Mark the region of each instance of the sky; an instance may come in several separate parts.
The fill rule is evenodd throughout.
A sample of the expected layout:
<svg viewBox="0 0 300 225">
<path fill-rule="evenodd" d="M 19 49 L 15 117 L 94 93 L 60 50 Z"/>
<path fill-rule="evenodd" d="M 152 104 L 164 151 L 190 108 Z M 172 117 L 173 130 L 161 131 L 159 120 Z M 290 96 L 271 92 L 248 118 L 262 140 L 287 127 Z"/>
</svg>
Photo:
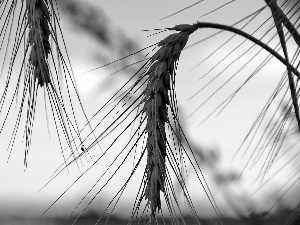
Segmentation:
<svg viewBox="0 0 300 225">
<path fill-rule="evenodd" d="M 188 99 L 209 81 L 209 76 L 198 81 L 199 77 L 211 68 L 212 64 L 224 58 L 232 48 L 243 40 L 236 38 L 225 46 L 211 59 L 191 71 L 192 68 L 225 41 L 229 34 L 223 34 L 183 51 L 179 65 L 177 79 L 177 96 L 189 139 L 200 148 L 209 149 L 218 149 L 221 159 L 214 166 L 217 172 L 239 173 L 247 158 L 242 159 L 240 154 L 235 160 L 231 161 L 235 152 L 251 126 L 257 114 L 272 91 L 282 75 L 284 68 L 274 60 L 250 83 L 218 117 L 210 119 L 200 126 L 199 124 L 217 104 L 244 80 L 243 76 L 234 79 L 216 95 L 201 109 L 192 115 L 199 105 L 203 101 L 219 86 L 228 79 L 235 70 L 244 63 L 258 51 L 257 47 L 250 51 L 222 76 L 201 94 L 190 100 Z M 23 161 L 24 151 L 22 143 L 17 143 L 7 163 L 8 153 L 5 148 L 1 149 L 0 174 L 1 185 L 0 192 L 0 207 L 2 215 L 16 215 L 39 216 L 91 163 L 90 158 L 84 158 L 80 170 L 75 166 L 70 168 L 69 174 L 65 171 L 39 193 L 38 190 L 45 185 L 50 177 L 63 160 L 53 126 L 49 137 L 42 104 L 38 104 L 37 112 L 42 112 L 35 118 L 32 145 L 30 152 L 28 168 L 24 171 Z M 233 23 L 263 6 L 265 1 L 258 0 L 246 1 L 238 0 L 214 14 L 199 18 L 203 14 L 216 8 L 217 1 L 206 1 L 178 14 L 160 21 L 160 19 L 196 2 L 173 0 L 171 5 L 169 0 L 155 0 L 151 1 L 139 0 L 114 0 L 110 1 L 88 1 L 97 7 L 101 7 L 111 20 L 111 26 L 122 29 L 142 47 L 155 43 L 165 37 L 166 33 L 146 37 L 154 32 L 141 31 L 158 28 L 171 27 L 177 24 L 192 23 L 201 20 L 229 24 Z M 113 72 L 104 68 L 87 73 L 84 72 L 100 66 L 93 56 L 97 50 L 97 44 L 82 34 L 66 21 L 62 20 L 62 25 L 78 89 L 85 109 L 89 118 L 93 115 L 117 89 L 116 87 L 125 81 L 124 77 L 107 91 L 98 96 L 94 94 L 99 84 Z M 239 203 L 248 200 L 257 187 L 258 183 L 253 183 L 255 176 L 255 170 L 246 171 L 240 182 L 218 183 L 215 178 L 218 174 L 205 169 L 204 171 L 218 205 L 225 215 L 235 216 L 235 210 L 241 209 L 246 215 L 249 210 L 247 204 L 239 206 Z M 97 165 L 69 190 L 64 197 L 53 206 L 46 215 L 67 216 L 99 177 L 99 171 L 103 170 L 117 153 L 117 148 L 107 156 L 108 160 L 101 161 L 101 165 Z M 264 211 L 273 205 L 279 194 L 275 192 L 280 188 L 279 179 L 283 183 L 290 171 L 282 171 L 268 185 L 252 198 L 257 211 Z M 215 215 L 192 169 L 186 182 L 197 209 L 207 209 L 198 210 L 201 216 Z M 103 210 L 103 206 L 107 204 L 116 192 L 120 184 L 132 169 L 132 163 L 128 162 L 115 180 L 99 196 L 88 209 L 95 210 Z M 136 194 L 135 190 L 138 177 L 133 181 L 116 208 L 115 214 L 127 217 L 133 207 L 132 203 Z M 201 29 L 194 34 L 190 39 L 187 46 L 212 34 L 211 30 L 205 31 Z M 292 207 L 296 204 L 295 200 L 294 187 L 281 202 L 284 207 Z M 221 63 L 222 68 L 244 51 L 249 44 L 237 50 Z M 257 63 L 249 63 L 246 70 L 239 74 L 248 74 L 266 55 L 261 54 L 256 57 Z M 269 16 L 267 9 L 259 19 L 246 29 L 253 30 L 261 20 Z M 100 156 L 99 149 L 94 148 L 91 152 L 93 160 Z M 3 143 L 10 135 L 9 130 L 2 134 Z M 81 114 L 80 125 L 84 124 L 83 118 Z M 214 74 L 221 70 L 216 68 Z M 41 96 L 38 102 L 44 101 Z M 80 212 L 81 206 L 75 212 Z M 139 171 L 140 176 L 144 171 Z M 165 211 L 167 206 L 162 206 Z M 117 74 L 113 76 L 123 76 Z"/>
</svg>

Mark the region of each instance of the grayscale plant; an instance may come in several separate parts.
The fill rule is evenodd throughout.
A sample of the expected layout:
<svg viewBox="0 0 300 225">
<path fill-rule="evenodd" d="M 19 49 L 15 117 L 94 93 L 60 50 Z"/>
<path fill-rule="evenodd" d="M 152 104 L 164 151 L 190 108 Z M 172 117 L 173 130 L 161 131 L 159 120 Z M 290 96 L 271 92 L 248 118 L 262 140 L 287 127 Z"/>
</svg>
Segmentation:
<svg viewBox="0 0 300 225">
<path fill-rule="evenodd" d="M 131 171 L 127 171 L 128 176 L 114 197 L 109 203 L 97 222 L 101 223 L 104 215 L 109 211 L 108 220 L 134 176 L 141 180 L 133 207 L 130 223 L 140 223 L 145 215 L 152 221 L 157 222 L 158 215 L 163 216 L 162 202 L 164 201 L 173 224 L 186 224 L 175 186 L 179 187 L 185 199 L 187 207 L 194 223 L 198 225 L 200 220 L 186 184 L 187 167 L 193 170 L 213 208 L 220 224 L 226 224 L 226 220 L 217 204 L 203 172 L 203 166 L 210 158 L 200 151 L 196 153 L 194 144 L 185 133 L 186 129 L 179 119 L 179 109 L 176 94 L 176 75 L 184 50 L 207 41 L 216 36 L 229 32 L 231 36 L 225 40 L 214 50 L 195 66 L 199 68 L 207 61 L 217 55 L 219 50 L 238 37 L 243 40 L 221 60 L 215 63 L 203 77 L 212 76 L 191 98 L 197 98 L 230 67 L 251 50 L 259 46 L 258 51 L 243 64 L 222 84 L 194 110 L 194 115 L 218 94 L 222 88 L 242 72 L 245 80 L 227 96 L 205 117 L 204 121 L 221 113 L 257 74 L 273 59 L 286 68 L 280 81 L 257 117 L 237 152 L 242 151 L 247 152 L 252 151 L 245 168 L 253 167 L 260 161 L 264 162 L 259 174 L 262 181 L 281 155 L 282 145 L 291 134 L 298 135 L 300 130 L 299 97 L 298 81 L 300 77 L 299 66 L 300 32 L 299 34 L 300 6 L 298 1 L 287 0 L 279 2 L 275 0 L 265 0 L 263 7 L 231 25 L 209 22 L 196 21 L 192 24 L 179 24 L 169 27 L 154 30 L 155 34 L 173 32 L 157 43 L 114 60 L 98 68 L 126 61 L 123 65 L 124 70 L 135 64 L 127 60 L 140 54 L 135 60 L 139 63 L 144 62 L 135 72 L 128 70 L 132 77 L 90 118 L 86 118 L 86 125 L 79 129 L 68 88 L 73 88 L 77 95 L 77 99 L 84 113 L 71 69 L 66 51 L 62 52 L 60 47 L 63 39 L 59 40 L 60 29 L 56 1 L 46 0 L 29 0 L 25 1 L 0 1 L 0 9 L 5 13 L 0 18 L 5 27 L 0 34 L 4 39 L 7 32 L 11 33 L 12 22 L 18 9 L 21 15 L 17 22 L 16 34 L 12 52 L 5 89 L 0 102 L 0 110 L 2 114 L 7 91 L 11 86 L 11 78 L 16 58 L 22 41 L 24 41 L 24 56 L 15 90 L 2 125 L 4 125 L 14 99 L 19 95 L 19 87 L 23 88 L 21 102 L 9 149 L 13 147 L 26 98 L 28 103 L 25 130 L 25 165 L 27 165 L 27 157 L 30 146 L 36 101 L 39 89 L 43 88 L 45 92 L 45 103 L 49 102 L 59 136 L 59 125 L 71 151 L 65 158 L 65 163 L 58 168 L 45 187 L 67 168 L 87 154 L 91 154 L 96 145 L 105 145 L 103 152 L 48 208 L 45 213 L 90 171 L 104 160 L 113 151 L 118 151 L 117 156 L 109 162 L 105 171 L 99 171 L 99 176 L 93 185 L 70 214 L 78 213 L 75 223 L 109 183 L 116 179 L 116 174 L 123 172 L 124 165 L 133 162 Z M 97 22 L 86 25 L 86 20 L 77 20 L 74 16 L 75 23 L 89 33 L 97 36 L 103 42 L 110 46 L 105 25 Z M 223 63 L 225 59 L 246 44 L 247 49 L 235 58 L 216 75 L 212 71 Z M 60 6 L 69 12 L 83 13 L 87 18 L 87 13 L 69 1 L 65 1 Z M 215 33 L 194 43 L 189 43 L 190 37 L 204 32 L 208 29 L 214 29 Z M 200 0 L 161 19 L 167 19 L 202 4 L 205 0 Z M 214 10 L 207 12 L 204 16 L 217 14 L 222 8 L 234 5 L 237 0 L 233 0 L 223 4 L 216 5 Z M 215 172 L 216 180 L 221 184 L 236 180 Z M 257 18 L 266 10 L 270 17 L 258 24 Z M 253 61 L 264 51 L 269 54 L 259 63 Z M 256 63 L 253 72 L 243 71 L 250 63 Z M 297 215 L 293 215 L 287 223 L 297 224 Z M 65 81 L 67 92 L 62 95 L 61 80 Z M 250 24 L 256 28 L 250 33 L 244 31 Z M 264 216 L 271 210 L 257 215 L 250 214 L 249 217 Z M 68 115 L 65 105 L 66 100 L 70 105 Z M 91 129 L 86 136 L 83 132 L 86 128 Z M 107 180 L 103 181 L 110 171 L 112 175 Z M 264 29 L 263 35 L 259 35 L 257 31 Z M 100 32 L 95 32 L 97 26 L 101 27 Z M 299 174 L 299 169 L 296 169 L 295 176 Z M 272 26 L 265 28 L 271 22 Z M 57 54 L 56 61 L 53 52 Z M 293 159 L 299 155 L 295 153 Z M 98 20 L 95 15 L 92 19 Z M 262 134 L 257 131 L 262 129 Z M 151 48 L 150 52 L 144 53 Z"/>
</svg>

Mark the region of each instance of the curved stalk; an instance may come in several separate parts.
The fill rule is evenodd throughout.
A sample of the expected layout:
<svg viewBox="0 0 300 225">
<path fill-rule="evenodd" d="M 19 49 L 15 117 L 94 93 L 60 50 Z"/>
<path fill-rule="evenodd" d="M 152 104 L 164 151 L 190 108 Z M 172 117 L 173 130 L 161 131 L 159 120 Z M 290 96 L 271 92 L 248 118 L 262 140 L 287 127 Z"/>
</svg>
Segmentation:
<svg viewBox="0 0 300 225">
<path fill-rule="evenodd" d="M 225 30 L 236 34 L 242 36 L 258 45 L 267 51 L 275 57 L 285 65 L 290 67 L 292 72 L 299 78 L 300 78 L 300 72 L 283 57 L 275 51 L 270 47 L 258 39 L 254 37 L 243 31 L 236 28 L 221 24 L 216 23 L 204 22 L 198 22 L 190 26 L 192 30 L 193 27 L 193 31 L 194 31 L 201 28 L 210 28 L 214 29 Z M 173 28 L 169 28 L 169 30 L 180 30 L 175 27 Z"/>
</svg>

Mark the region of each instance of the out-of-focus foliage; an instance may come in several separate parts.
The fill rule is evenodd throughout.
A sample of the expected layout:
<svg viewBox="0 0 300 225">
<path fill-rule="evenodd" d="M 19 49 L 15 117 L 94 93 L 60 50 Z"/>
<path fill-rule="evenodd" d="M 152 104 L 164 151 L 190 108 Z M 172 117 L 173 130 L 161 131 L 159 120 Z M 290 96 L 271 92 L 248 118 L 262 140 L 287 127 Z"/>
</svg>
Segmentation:
<svg viewBox="0 0 300 225">
<path fill-rule="evenodd" d="M 84 2 L 80 1 L 64 0 L 66 1 L 60 1 L 60 6 L 63 11 L 63 15 L 68 17 L 70 23 L 81 30 L 83 34 L 85 34 L 96 41 L 99 45 L 99 51 L 97 51 L 97 57 L 101 63 L 105 64 L 124 57 L 140 50 L 140 47 L 137 41 L 127 36 L 126 31 L 114 25 L 111 20 L 101 8 L 88 4 L 85 0 Z M 131 64 L 139 61 L 144 58 L 144 54 L 140 52 L 129 58 L 125 58 L 120 60 L 118 64 L 113 64 L 114 68 L 112 68 L 112 72 L 124 68 L 125 73 L 130 73 L 134 72 L 138 68 L 138 64 L 132 67 L 127 67 Z M 101 53 L 101 47 L 105 49 Z"/>
<path fill-rule="evenodd" d="M 97 43 L 98 48 L 91 50 L 91 55 L 94 55 L 94 60 L 97 60 L 100 67 L 104 65 L 109 64 L 108 68 L 114 73 L 119 72 L 123 72 L 123 74 L 131 76 L 133 74 L 138 70 L 141 64 L 136 62 L 144 61 L 145 57 L 143 51 L 139 52 L 140 48 L 138 41 L 133 38 L 129 37 L 125 30 L 113 24 L 110 17 L 99 7 L 88 3 L 85 1 L 78 1 L 67 0 L 63 1 L 59 1 L 59 5 L 62 10 L 63 14 L 70 24 L 77 30 L 81 31 L 82 34 L 88 36 L 89 38 Z M 96 95 L 100 95 L 104 92 L 115 86 L 118 81 L 115 77 L 110 76 L 105 78 L 102 82 L 98 84 Z M 118 59 L 122 59 L 115 63 L 110 63 Z M 137 53 L 129 57 L 125 57 L 133 53 Z M 101 76 L 101 72 L 99 69 L 99 76 Z M 93 70 L 94 68 L 89 68 Z"/>
</svg>

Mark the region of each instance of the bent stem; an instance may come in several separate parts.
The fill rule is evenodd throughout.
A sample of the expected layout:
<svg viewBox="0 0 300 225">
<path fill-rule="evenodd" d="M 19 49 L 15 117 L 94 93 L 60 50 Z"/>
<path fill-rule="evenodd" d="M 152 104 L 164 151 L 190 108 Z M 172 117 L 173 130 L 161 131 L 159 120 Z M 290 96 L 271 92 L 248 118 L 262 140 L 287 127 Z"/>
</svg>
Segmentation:
<svg viewBox="0 0 300 225">
<path fill-rule="evenodd" d="M 300 78 L 300 74 L 298 70 L 292 65 L 283 57 L 266 44 L 254 37 L 243 31 L 233 27 L 221 24 L 205 22 L 198 22 L 193 25 L 194 26 L 198 29 L 201 28 L 210 28 L 214 29 L 225 30 L 234 33 L 243 37 L 249 40 L 258 45 L 267 51 L 275 57 L 285 65 L 290 67 L 291 71 L 292 72 L 299 78 Z"/>
</svg>

